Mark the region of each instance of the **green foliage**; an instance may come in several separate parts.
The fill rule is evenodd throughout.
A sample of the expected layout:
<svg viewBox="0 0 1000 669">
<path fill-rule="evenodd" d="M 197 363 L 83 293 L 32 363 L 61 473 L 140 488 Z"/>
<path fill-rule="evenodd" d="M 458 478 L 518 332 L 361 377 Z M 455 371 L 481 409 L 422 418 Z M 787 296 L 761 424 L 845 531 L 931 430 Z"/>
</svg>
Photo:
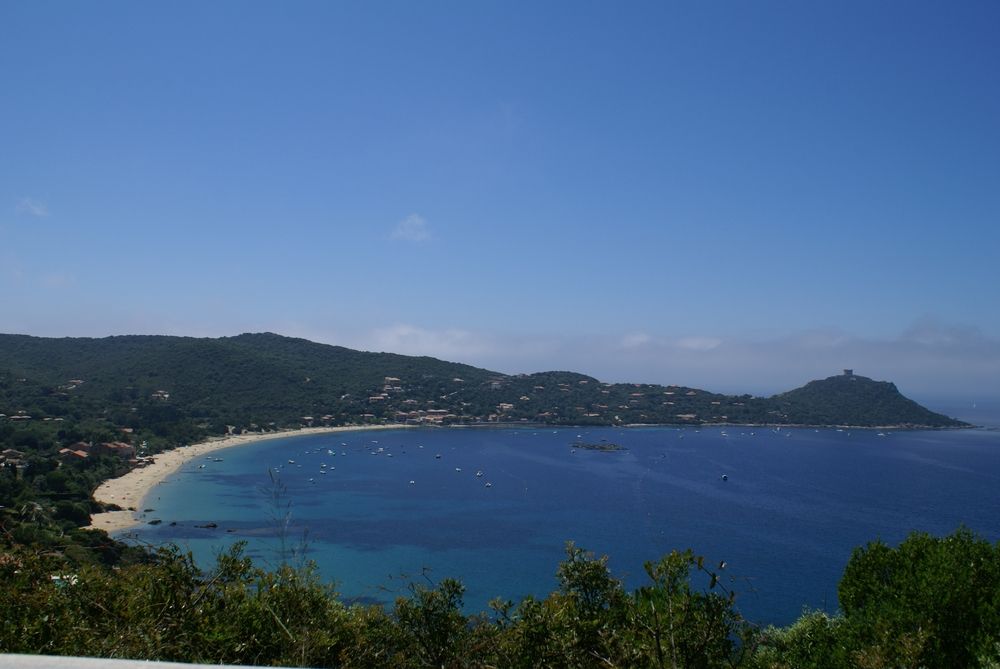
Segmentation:
<svg viewBox="0 0 1000 669">
<path fill-rule="evenodd" d="M 948 537 L 936 538 L 924 533 L 913 533 L 896 549 L 877 541 L 856 550 L 846 568 L 838 592 L 844 615 L 857 644 L 881 648 L 889 658 L 912 654 L 918 665 L 937 667 L 973 666 L 977 656 L 988 651 L 997 640 L 1000 628 L 1000 545 L 992 546 L 963 528 Z"/>
<path fill-rule="evenodd" d="M 831 616 L 821 611 L 806 612 L 788 628 L 769 627 L 761 633 L 758 647 L 750 666 L 771 669 L 833 669 L 852 666 L 846 644 L 844 643 L 845 629 L 844 619 L 839 616 Z"/>
<path fill-rule="evenodd" d="M 415 584 L 411 588 L 411 597 L 397 599 L 394 609 L 395 619 L 401 633 L 402 653 L 420 666 L 434 667 L 455 666 L 460 662 L 469 634 L 469 623 L 461 611 L 464 586 L 456 580 L 445 579 L 433 589 Z"/>
<path fill-rule="evenodd" d="M 1000 637 L 996 605 L 1000 597 L 996 571 L 998 549 L 963 530 L 941 540 L 915 533 L 895 550 L 877 542 L 855 552 L 842 580 L 843 615 L 807 612 L 790 627 L 757 630 L 740 617 L 719 573 L 690 551 L 674 552 L 646 565 L 649 582 L 629 594 L 607 568 L 608 562 L 570 544 L 557 573 L 558 589 L 547 598 L 493 603 L 493 617 L 462 613 L 463 586 L 455 580 L 412 586 L 410 596 L 398 599 L 390 612 L 379 606 L 343 606 L 331 585 L 321 582 L 310 565 L 264 570 L 254 566 L 238 545 L 219 556 L 211 573 L 198 571 L 189 554 L 168 547 L 147 555 L 148 560 L 111 568 L 98 564 L 75 567 L 64 555 L 19 547 L 0 553 L 0 609 L 5 613 L 0 632 L 0 651 L 253 665 L 418 669 L 424 667 L 596 668 L 602 667 L 799 669 L 993 667 L 1000 665 Z"/>
<path fill-rule="evenodd" d="M 810 382 L 798 389 L 775 396 L 769 400 L 778 422 L 786 422 L 791 424 L 873 426 L 901 425 L 906 426 L 949 427 L 962 426 L 960 422 L 930 411 L 900 394 L 895 385 L 889 382 L 880 382 L 857 375 L 841 375 Z"/>
<path fill-rule="evenodd" d="M 656 563 L 648 563 L 644 566 L 653 584 L 640 588 L 634 593 L 637 628 L 643 632 L 645 645 L 654 650 L 655 666 L 711 667 L 726 666 L 732 663 L 739 649 L 735 643 L 737 639 L 750 640 L 752 631 L 733 608 L 735 595 L 731 592 L 726 596 L 712 590 L 721 587 L 718 574 L 704 568 L 704 559 L 687 550 L 683 552 L 674 551 Z M 709 578 L 709 592 L 693 591 L 690 578 L 692 568 L 704 572 Z"/>
<path fill-rule="evenodd" d="M 225 432 L 228 426 L 257 430 L 312 424 L 334 424 L 404 420 L 413 412 L 442 410 L 449 415 L 447 422 L 536 422 L 572 425 L 745 423 L 957 426 L 961 423 L 933 413 L 902 397 L 893 385 L 857 376 L 833 377 L 772 398 L 722 395 L 686 387 L 645 384 L 604 384 L 590 377 L 565 371 L 511 376 L 431 358 L 354 351 L 271 334 L 247 334 L 216 339 L 151 336 L 49 339 L 0 334 L 0 413 L 24 412 L 34 420 L 63 419 L 75 425 L 85 421 L 114 435 L 123 427 L 131 429 L 154 450 Z"/>
</svg>

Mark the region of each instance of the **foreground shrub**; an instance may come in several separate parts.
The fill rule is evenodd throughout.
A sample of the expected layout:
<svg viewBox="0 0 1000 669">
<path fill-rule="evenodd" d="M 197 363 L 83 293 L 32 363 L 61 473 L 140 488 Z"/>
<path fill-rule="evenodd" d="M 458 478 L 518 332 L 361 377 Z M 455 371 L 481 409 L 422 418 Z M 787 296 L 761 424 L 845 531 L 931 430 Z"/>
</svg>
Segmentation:
<svg viewBox="0 0 1000 669">
<path fill-rule="evenodd" d="M 99 564 L 75 565 L 65 554 L 19 547 L 0 553 L 0 652 L 255 665 L 371 668 L 470 667 L 541 668 L 606 667 L 802 669 L 1000 667 L 1000 549 L 962 529 L 943 539 L 915 532 L 896 549 L 877 541 L 854 551 L 840 585 L 842 615 L 807 612 L 789 627 L 757 630 L 740 616 L 719 572 L 689 551 L 673 552 L 645 566 L 650 582 L 629 593 L 601 559 L 571 544 L 557 571 L 557 589 L 546 598 L 493 602 L 491 616 L 463 614 L 463 585 L 453 580 L 411 586 L 410 596 L 397 599 L 391 610 L 375 605 L 346 607 L 310 565 L 263 570 L 254 566 L 238 545 L 218 557 L 214 570 L 203 574 L 189 555 L 172 546 L 150 552 L 147 561 L 111 568 Z"/>
</svg>

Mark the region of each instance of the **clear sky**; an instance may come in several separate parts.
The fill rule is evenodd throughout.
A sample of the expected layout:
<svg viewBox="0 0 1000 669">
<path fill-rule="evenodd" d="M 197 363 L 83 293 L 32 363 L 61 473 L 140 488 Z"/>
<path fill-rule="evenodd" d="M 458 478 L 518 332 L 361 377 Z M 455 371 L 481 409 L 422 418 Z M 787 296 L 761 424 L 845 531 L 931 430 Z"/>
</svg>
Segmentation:
<svg viewBox="0 0 1000 669">
<path fill-rule="evenodd" d="M 763 394 L 791 388 L 849 367 L 915 395 L 1000 396 L 1000 2 L 486 2 L 7 2 L 0 8 L 0 331 L 47 336 L 98 336 L 133 333 L 217 336 L 265 330 L 363 349 L 432 355 L 510 373 L 570 368 L 609 381 L 648 381 Z"/>
</svg>

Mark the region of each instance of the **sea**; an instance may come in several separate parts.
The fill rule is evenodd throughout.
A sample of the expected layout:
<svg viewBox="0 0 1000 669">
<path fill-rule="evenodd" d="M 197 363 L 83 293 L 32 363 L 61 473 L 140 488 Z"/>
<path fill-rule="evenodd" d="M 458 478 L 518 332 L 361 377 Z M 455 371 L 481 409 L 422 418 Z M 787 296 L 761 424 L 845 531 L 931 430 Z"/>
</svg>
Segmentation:
<svg viewBox="0 0 1000 669">
<path fill-rule="evenodd" d="M 187 464 L 147 497 L 144 524 L 119 536 L 147 544 L 173 543 L 192 552 L 199 566 L 210 570 L 216 555 L 238 541 L 247 541 L 246 552 L 264 567 L 310 560 L 346 601 L 391 605 L 415 584 L 430 585 L 450 576 L 464 582 L 466 613 L 487 612 L 490 600 L 545 596 L 559 587 L 555 573 L 569 542 L 608 559 L 609 569 L 631 589 L 647 582 L 644 565 L 674 550 L 691 549 L 722 577 L 718 588 L 733 592 L 741 614 L 759 625 L 791 623 L 806 609 L 837 610 L 837 583 L 854 549 L 877 539 L 895 546 L 914 530 L 943 536 L 964 525 L 992 543 L 1000 539 L 1000 431 L 995 424 L 977 429 L 927 431 L 750 427 L 746 426 L 589 428 L 560 427 L 428 428 L 349 432 L 280 438 L 218 452 Z"/>
</svg>

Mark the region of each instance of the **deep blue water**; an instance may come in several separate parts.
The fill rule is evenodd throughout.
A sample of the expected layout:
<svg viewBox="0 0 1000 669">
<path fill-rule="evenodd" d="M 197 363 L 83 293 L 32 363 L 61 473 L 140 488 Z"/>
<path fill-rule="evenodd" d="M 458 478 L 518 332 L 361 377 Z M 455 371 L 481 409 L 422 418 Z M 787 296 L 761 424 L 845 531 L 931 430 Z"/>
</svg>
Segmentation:
<svg viewBox="0 0 1000 669">
<path fill-rule="evenodd" d="M 458 577 L 467 585 L 466 608 L 480 612 L 493 597 L 544 596 L 556 587 L 555 571 L 567 540 L 610 558 L 611 569 L 631 587 L 644 583 L 643 562 L 689 546 L 713 564 L 725 559 L 726 586 L 736 590 L 739 609 L 754 622 L 787 624 L 806 607 L 836 610 L 836 585 L 853 548 L 877 538 L 895 545 L 914 529 L 942 535 L 964 524 L 991 541 L 1000 540 L 1000 431 L 923 431 L 818 430 L 714 427 L 708 428 L 415 429 L 283 438 L 218 452 L 221 462 L 204 459 L 191 463 L 157 489 L 145 502 L 164 523 L 133 531 L 144 542 L 172 541 L 191 549 L 204 567 L 220 549 L 242 538 L 250 542 L 250 554 L 265 565 L 281 560 L 273 506 L 268 503 L 269 467 L 286 488 L 293 521 L 287 544 L 297 544 L 305 530 L 308 554 L 345 597 L 389 602 L 429 568 L 429 578 Z M 572 447 L 578 441 L 619 443 L 625 450 L 604 453 Z M 210 522 L 218 523 L 215 529 L 193 527 Z"/>
</svg>

